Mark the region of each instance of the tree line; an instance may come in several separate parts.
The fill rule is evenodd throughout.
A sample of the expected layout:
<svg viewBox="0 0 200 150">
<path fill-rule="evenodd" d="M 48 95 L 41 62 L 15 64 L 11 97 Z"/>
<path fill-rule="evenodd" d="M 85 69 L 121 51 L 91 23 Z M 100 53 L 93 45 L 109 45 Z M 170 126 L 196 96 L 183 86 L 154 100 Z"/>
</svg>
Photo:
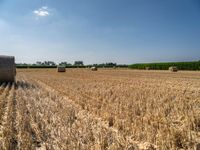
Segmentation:
<svg viewBox="0 0 200 150">
<path fill-rule="evenodd" d="M 180 70 L 200 70 L 200 61 L 184 62 L 172 62 L 154 63 L 141 63 L 128 65 L 124 64 L 119 64 L 111 62 L 106 63 L 96 64 L 84 65 L 83 61 L 75 61 L 74 64 L 73 64 L 66 62 L 61 62 L 57 64 L 56 63 L 52 61 L 48 61 L 40 62 L 39 61 L 33 64 L 26 64 L 22 63 L 20 64 L 16 64 L 16 67 L 19 68 L 57 68 L 57 66 L 63 66 L 67 68 L 87 68 L 95 66 L 95 67 L 102 68 L 121 68 L 140 69 L 147 69 L 147 68 L 151 70 L 168 70 L 170 66 L 175 66 Z"/>
<path fill-rule="evenodd" d="M 57 66 L 63 66 L 67 68 L 87 68 L 95 66 L 95 67 L 102 68 L 111 68 L 115 67 L 126 68 L 128 67 L 128 65 L 120 64 L 109 62 L 108 63 L 96 64 L 84 65 L 83 61 L 75 61 L 74 64 L 73 64 L 66 62 L 61 62 L 57 64 L 55 62 L 51 61 L 46 61 L 42 62 L 38 61 L 36 63 L 32 64 L 21 63 L 17 64 L 16 65 L 17 68 L 57 68 Z"/>
<path fill-rule="evenodd" d="M 134 69 L 145 69 L 149 68 L 147 69 L 158 70 L 167 70 L 170 68 L 168 67 L 175 66 L 180 70 L 200 70 L 200 61 L 194 61 L 192 62 L 175 62 L 159 63 L 147 63 L 135 64 L 129 65 L 129 68 Z"/>
</svg>

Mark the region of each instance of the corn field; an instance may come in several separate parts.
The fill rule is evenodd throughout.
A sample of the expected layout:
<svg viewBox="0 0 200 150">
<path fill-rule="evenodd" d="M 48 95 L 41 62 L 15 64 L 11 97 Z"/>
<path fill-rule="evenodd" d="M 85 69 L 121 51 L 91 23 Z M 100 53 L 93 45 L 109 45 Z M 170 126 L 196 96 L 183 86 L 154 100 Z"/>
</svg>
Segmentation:
<svg viewBox="0 0 200 150">
<path fill-rule="evenodd" d="M 58 73 L 53 69 L 18 69 L 15 83 L 4 83 L 0 84 L 0 149 L 5 150 L 88 150 L 177 150 L 179 149 L 200 150 L 200 72 L 180 72 L 174 73 L 167 71 L 141 71 L 129 70 L 107 69 L 101 69 L 95 72 L 88 69 L 69 69 L 64 73 Z"/>
</svg>

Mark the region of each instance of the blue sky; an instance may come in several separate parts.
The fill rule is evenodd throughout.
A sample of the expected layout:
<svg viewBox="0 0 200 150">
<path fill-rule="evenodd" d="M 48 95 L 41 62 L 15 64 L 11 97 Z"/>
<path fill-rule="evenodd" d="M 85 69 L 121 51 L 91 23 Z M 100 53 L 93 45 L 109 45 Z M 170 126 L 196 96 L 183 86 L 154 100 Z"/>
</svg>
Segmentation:
<svg viewBox="0 0 200 150">
<path fill-rule="evenodd" d="M 38 61 L 51 60 L 57 62 L 63 61 L 72 62 L 76 60 L 83 60 L 86 64 L 108 62 L 115 62 L 123 64 L 127 64 L 143 62 L 178 61 L 183 61 L 200 60 L 200 0 L 33 0 L 0 0 L 0 54 L 16 56 L 16 61 L 21 62 L 32 63 Z"/>
</svg>

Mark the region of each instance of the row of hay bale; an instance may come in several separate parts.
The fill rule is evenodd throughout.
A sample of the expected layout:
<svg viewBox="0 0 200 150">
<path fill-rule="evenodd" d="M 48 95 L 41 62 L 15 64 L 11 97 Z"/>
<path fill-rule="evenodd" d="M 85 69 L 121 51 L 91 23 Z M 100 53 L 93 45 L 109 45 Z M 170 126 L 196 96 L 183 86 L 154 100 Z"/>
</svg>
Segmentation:
<svg viewBox="0 0 200 150">
<path fill-rule="evenodd" d="M 0 55 L 0 82 L 14 82 L 15 80 L 16 73 L 15 58 L 14 56 L 6 56 Z M 58 66 L 57 68 L 57 72 L 66 72 L 66 70 L 65 66 Z M 171 66 L 170 68 L 169 66 L 169 70 L 173 72 L 177 72 L 178 70 L 179 69 L 175 66 Z M 92 71 L 96 71 L 98 70 L 97 67 L 94 66 L 90 68 Z M 150 67 L 146 67 L 146 70 L 150 70 L 151 69 Z"/>
<path fill-rule="evenodd" d="M 65 66 L 58 66 L 57 68 L 57 72 L 66 72 L 66 70 Z M 98 70 L 97 67 L 91 67 L 90 69 L 93 71 L 97 71 Z"/>
<path fill-rule="evenodd" d="M 58 66 L 57 68 L 57 72 L 65 72 L 66 70 L 67 69 L 63 66 Z M 179 69 L 175 66 L 171 66 L 170 68 L 169 66 L 169 71 L 173 72 L 177 72 L 178 70 Z M 94 66 L 90 68 L 92 71 L 97 71 L 98 69 L 98 68 Z M 149 67 L 144 68 L 147 70 L 151 70 L 151 68 Z"/>
</svg>

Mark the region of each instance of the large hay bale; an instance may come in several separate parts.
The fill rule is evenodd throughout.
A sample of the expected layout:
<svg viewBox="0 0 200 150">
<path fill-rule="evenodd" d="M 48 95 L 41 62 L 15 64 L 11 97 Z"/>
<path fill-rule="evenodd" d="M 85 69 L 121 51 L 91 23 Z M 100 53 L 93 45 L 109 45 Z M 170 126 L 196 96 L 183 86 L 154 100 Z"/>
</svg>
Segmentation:
<svg viewBox="0 0 200 150">
<path fill-rule="evenodd" d="M 66 72 L 66 70 L 64 66 L 58 66 L 57 68 L 57 72 Z"/>
<path fill-rule="evenodd" d="M 91 67 L 92 72 L 93 71 L 97 71 L 98 70 L 97 67 Z"/>
<path fill-rule="evenodd" d="M 0 55 L 0 82 L 13 82 L 15 81 L 16 71 L 15 61 L 15 57 L 11 56 L 6 56 Z"/>
<path fill-rule="evenodd" d="M 169 70 L 172 72 L 177 72 L 178 70 L 179 69 L 175 66 L 171 66 L 170 68 L 169 66 Z"/>
</svg>

